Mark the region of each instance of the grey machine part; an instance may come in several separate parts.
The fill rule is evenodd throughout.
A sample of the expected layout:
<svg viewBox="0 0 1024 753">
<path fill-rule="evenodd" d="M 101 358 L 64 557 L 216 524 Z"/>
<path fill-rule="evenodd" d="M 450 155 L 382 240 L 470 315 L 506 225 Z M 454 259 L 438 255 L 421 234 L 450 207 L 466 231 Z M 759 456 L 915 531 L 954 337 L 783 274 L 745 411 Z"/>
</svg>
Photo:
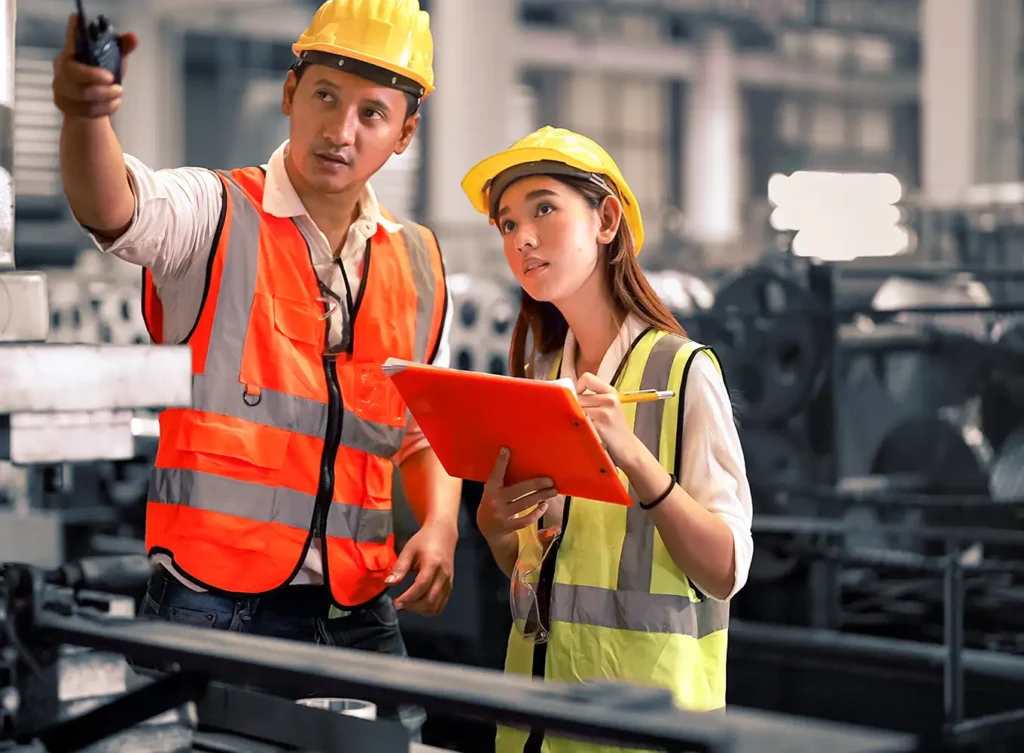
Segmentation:
<svg viewBox="0 0 1024 753">
<path fill-rule="evenodd" d="M 0 558 L 51 567 L 63 561 L 63 524 L 61 510 L 42 509 L 38 479 L 41 467 L 64 469 L 68 464 L 101 460 L 126 460 L 135 456 L 138 438 L 152 432 L 152 421 L 145 418 L 154 410 L 191 404 L 191 355 L 188 346 L 47 344 L 50 319 L 46 275 L 39 271 L 16 270 L 14 238 L 13 122 L 16 0 L 0 0 L 0 237 Z"/>
<path fill-rule="evenodd" d="M 0 0 L 0 260 L 0 559 L 54 568 L 64 563 L 65 514 L 61 509 L 43 509 L 40 496 L 42 468 L 66 469 L 72 463 L 133 458 L 137 453 L 136 442 L 153 431 L 149 417 L 155 409 L 185 406 L 191 403 L 191 354 L 188 346 L 47 344 L 51 317 L 45 273 L 15 268 L 13 137 L 16 0 Z M 61 714 L 72 715 L 125 691 L 132 675 L 122 655 L 70 648 L 62 650 L 59 665 Z M 176 749 L 189 741 L 188 727 L 175 722 L 180 712 L 173 711 L 149 722 L 145 728 L 120 736 L 120 742 L 132 749 L 131 739 L 144 736 L 151 749 Z M 120 601 L 124 617 L 135 610 L 131 598 Z"/>
</svg>

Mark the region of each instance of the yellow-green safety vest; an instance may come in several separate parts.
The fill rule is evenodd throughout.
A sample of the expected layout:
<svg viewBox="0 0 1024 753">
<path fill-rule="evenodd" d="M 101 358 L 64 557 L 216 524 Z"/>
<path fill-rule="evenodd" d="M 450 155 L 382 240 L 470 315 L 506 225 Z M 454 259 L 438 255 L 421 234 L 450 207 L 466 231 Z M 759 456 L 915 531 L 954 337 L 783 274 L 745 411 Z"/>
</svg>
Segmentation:
<svg viewBox="0 0 1024 753">
<path fill-rule="evenodd" d="M 550 607 L 550 639 L 539 647 L 524 640 L 513 625 L 508 644 L 505 672 L 542 676 L 549 681 L 569 683 L 604 680 L 671 689 L 679 707 L 699 712 L 725 708 L 726 662 L 729 603 L 710 599 L 697 591 L 671 558 L 649 514 L 635 505 L 629 507 L 573 497 L 566 499 L 562 535 L 553 570 Z M 628 425 L 667 471 L 678 476 L 685 385 L 690 366 L 698 352 L 707 352 L 721 372 L 717 356 L 708 348 L 683 337 L 650 328 L 635 340 L 612 381 L 620 392 L 642 389 L 675 390 L 673 399 L 622 405 Z M 495 753 L 608 753 L 624 749 L 555 737 L 537 729 L 530 731 L 499 726 Z M 562 357 L 557 357 L 547 377 L 556 379 Z"/>
</svg>

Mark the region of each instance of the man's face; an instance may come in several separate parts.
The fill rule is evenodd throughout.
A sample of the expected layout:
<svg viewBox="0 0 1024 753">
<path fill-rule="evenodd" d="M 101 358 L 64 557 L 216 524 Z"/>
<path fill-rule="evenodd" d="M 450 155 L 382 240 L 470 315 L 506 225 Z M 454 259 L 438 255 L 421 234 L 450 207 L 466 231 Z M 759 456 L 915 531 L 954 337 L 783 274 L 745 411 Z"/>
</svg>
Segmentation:
<svg viewBox="0 0 1024 753">
<path fill-rule="evenodd" d="M 290 139 L 289 156 L 292 166 L 309 188 L 327 194 L 342 192 L 371 178 L 391 156 L 405 151 L 417 128 L 419 115 L 406 118 L 407 106 L 405 96 L 398 90 L 376 84 L 365 79 L 320 65 L 311 65 L 299 80 L 291 70 L 284 85 L 283 111 L 290 119 Z"/>
</svg>

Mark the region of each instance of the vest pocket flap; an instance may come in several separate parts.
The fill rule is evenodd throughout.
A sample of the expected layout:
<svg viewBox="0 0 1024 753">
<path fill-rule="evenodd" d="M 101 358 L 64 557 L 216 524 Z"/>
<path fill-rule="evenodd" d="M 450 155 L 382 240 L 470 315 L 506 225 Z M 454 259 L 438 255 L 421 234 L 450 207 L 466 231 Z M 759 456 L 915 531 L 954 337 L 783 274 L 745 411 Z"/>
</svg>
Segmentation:
<svg viewBox="0 0 1024 753">
<path fill-rule="evenodd" d="M 212 414 L 186 414 L 179 427 L 176 445 L 176 450 L 215 456 L 234 460 L 257 467 L 272 470 L 281 469 L 285 463 L 289 442 L 289 433 L 283 430 L 251 424 L 239 425 L 239 420 Z"/>
<path fill-rule="evenodd" d="M 314 301 L 304 301 L 275 295 L 272 299 L 273 320 L 275 328 L 289 339 L 321 348 L 324 346 L 326 334 L 326 324 L 318 318 L 323 315 L 323 309 Z"/>
</svg>

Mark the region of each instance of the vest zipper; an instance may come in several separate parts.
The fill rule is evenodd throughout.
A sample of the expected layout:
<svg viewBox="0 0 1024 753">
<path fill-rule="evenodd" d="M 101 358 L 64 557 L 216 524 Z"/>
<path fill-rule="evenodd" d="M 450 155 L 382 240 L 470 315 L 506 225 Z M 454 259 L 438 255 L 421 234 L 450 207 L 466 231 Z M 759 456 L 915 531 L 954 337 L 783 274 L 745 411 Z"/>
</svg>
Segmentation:
<svg viewBox="0 0 1024 753">
<path fill-rule="evenodd" d="M 346 289 L 346 299 L 348 310 L 347 324 L 349 331 L 346 352 L 351 357 L 354 352 L 355 319 L 361 306 L 368 285 L 372 253 L 372 239 L 368 239 L 365 247 L 362 278 L 359 291 L 353 302 L 349 280 L 340 257 L 337 261 Z"/>
<path fill-rule="evenodd" d="M 325 374 L 328 393 L 328 416 L 324 448 L 321 461 L 320 478 L 315 502 L 311 533 L 321 540 L 325 584 L 328 583 L 327 566 L 326 520 L 332 500 L 335 482 L 334 466 L 339 449 L 342 432 L 343 416 L 341 391 L 337 379 L 337 370 L 334 358 L 325 358 Z"/>
<path fill-rule="evenodd" d="M 343 399 L 337 377 L 337 366 L 335 358 L 327 357 L 324 361 L 325 377 L 328 394 L 328 416 L 323 453 L 321 460 L 320 477 L 315 503 L 309 544 L 315 536 L 320 539 L 324 583 L 330 589 L 327 548 L 326 523 L 331 507 L 335 483 L 335 464 L 341 441 L 344 414 Z M 367 240 L 363 279 L 357 298 L 353 301 L 350 284 L 341 259 L 337 261 L 346 289 L 347 324 L 349 333 L 346 351 L 351 358 L 354 348 L 354 322 L 367 286 L 370 260 L 371 242 Z"/>
</svg>

